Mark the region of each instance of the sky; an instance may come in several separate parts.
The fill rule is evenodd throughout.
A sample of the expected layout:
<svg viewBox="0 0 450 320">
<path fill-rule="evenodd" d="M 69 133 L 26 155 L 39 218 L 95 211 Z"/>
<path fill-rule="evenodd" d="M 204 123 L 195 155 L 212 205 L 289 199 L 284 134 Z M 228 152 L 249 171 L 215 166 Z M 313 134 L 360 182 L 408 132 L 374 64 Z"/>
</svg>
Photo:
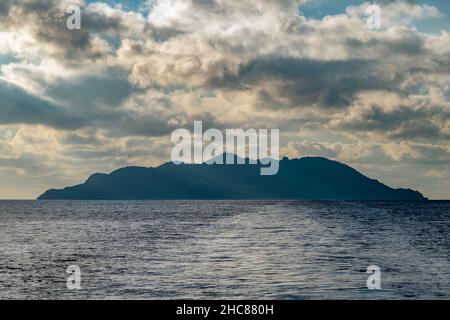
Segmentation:
<svg viewBox="0 0 450 320">
<path fill-rule="evenodd" d="M 110 172 L 122 166 L 155 166 L 170 160 L 170 133 L 177 128 L 193 129 L 194 120 L 202 120 L 205 128 L 280 128 L 280 153 L 289 157 L 320 156 L 343 162 L 390 186 L 412 188 L 433 199 L 450 199 L 450 5 L 449 1 L 373 1 L 381 7 L 381 30 L 372 30 L 367 27 L 367 8 L 371 3 L 363 1 L 299 0 L 165 0 L 135 1 L 28 0 L 1 0 L 0 5 L 0 199 L 33 199 L 48 189 L 81 183 L 94 172 Z M 69 30 L 66 26 L 66 7 L 78 4 L 82 9 L 81 30 Z"/>
</svg>

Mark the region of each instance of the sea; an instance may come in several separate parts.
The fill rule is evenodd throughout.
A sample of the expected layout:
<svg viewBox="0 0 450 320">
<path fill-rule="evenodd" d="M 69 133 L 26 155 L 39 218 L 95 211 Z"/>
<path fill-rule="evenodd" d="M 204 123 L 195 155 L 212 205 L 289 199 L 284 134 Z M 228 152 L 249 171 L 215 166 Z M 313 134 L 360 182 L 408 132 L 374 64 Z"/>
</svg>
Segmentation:
<svg viewBox="0 0 450 320">
<path fill-rule="evenodd" d="M 287 300 L 324 299 L 450 299 L 450 202 L 441 201 L 419 202 L 350 202 L 328 201 L 0 201 L 0 299 L 252 299 L 283 299 Z"/>
</svg>

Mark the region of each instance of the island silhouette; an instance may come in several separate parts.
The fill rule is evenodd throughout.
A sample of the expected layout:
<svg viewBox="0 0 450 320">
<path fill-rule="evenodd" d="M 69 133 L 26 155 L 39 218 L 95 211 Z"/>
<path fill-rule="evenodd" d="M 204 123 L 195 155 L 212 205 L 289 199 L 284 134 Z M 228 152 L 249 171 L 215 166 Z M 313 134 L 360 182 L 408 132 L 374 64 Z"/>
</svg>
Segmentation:
<svg viewBox="0 0 450 320">
<path fill-rule="evenodd" d="M 320 157 L 306 157 L 298 159 L 289 159 L 285 157 L 279 161 L 279 171 L 277 175 L 269 176 L 260 176 L 261 163 L 249 164 L 249 160 L 245 158 L 245 164 L 176 164 L 169 162 L 156 167 L 125 167 L 108 174 L 97 173 L 92 175 L 82 184 L 57 190 L 53 189 L 47 191 L 37 198 L 41 200 L 263 200 L 367 200 L 424 201 L 428 200 L 420 192 L 409 189 L 394 189 L 364 175 L 346 164 Z"/>
</svg>

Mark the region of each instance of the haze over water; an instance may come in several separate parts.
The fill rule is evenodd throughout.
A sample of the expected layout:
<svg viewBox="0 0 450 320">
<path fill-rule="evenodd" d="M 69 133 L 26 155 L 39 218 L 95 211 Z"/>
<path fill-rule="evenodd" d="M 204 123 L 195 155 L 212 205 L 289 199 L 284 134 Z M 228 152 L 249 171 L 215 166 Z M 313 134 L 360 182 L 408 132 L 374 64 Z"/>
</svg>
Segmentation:
<svg viewBox="0 0 450 320">
<path fill-rule="evenodd" d="M 289 201 L 91 201 L 81 202 L 53 201 L 0 201 L 0 298 L 7 299 L 23 298 L 44 299 L 246 299 L 351 299 L 450 298 L 450 239 L 448 235 L 450 223 L 450 202 L 311 202 Z M 66 288 L 66 270 L 69 265 L 77 265 L 81 268 L 82 290 L 72 291 Z M 381 269 L 382 290 L 367 290 L 366 283 L 368 276 L 366 270 L 369 265 L 378 265 Z"/>
</svg>

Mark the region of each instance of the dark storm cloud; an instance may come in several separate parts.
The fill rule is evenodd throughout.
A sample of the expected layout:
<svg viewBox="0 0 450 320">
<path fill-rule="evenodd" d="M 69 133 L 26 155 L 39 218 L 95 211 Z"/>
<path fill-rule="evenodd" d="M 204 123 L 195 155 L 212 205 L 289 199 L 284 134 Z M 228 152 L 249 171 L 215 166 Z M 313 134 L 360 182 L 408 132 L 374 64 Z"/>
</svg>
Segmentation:
<svg viewBox="0 0 450 320">
<path fill-rule="evenodd" d="M 217 88 L 244 90 L 257 84 L 263 84 L 268 81 L 280 81 L 279 87 L 273 88 L 277 91 L 264 89 L 260 91 L 261 101 L 275 102 L 273 107 L 277 107 L 276 100 L 272 97 L 282 97 L 288 100 L 288 107 L 315 105 L 322 107 L 345 107 L 350 105 L 356 92 L 363 90 L 379 90 L 386 89 L 395 90 L 396 84 L 381 75 L 375 73 L 375 61 L 358 60 L 325 61 L 284 57 L 271 56 L 259 58 L 240 66 L 237 74 L 229 73 L 220 78 L 214 78 L 208 81 L 208 85 Z"/>
<path fill-rule="evenodd" d="M 61 130 L 74 130 L 91 127 L 109 131 L 115 135 L 159 136 L 170 133 L 174 128 L 167 125 L 167 120 L 157 115 L 149 114 L 141 115 L 123 110 L 99 107 L 97 104 L 79 105 L 72 105 L 68 107 L 39 98 L 18 87 L 1 80 L 0 81 L 0 124 L 31 124 L 42 125 Z M 64 93 L 72 96 L 76 96 L 76 91 L 67 91 L 55 89 L 60 95 Z M 77 102 L 83 102 L 88 103 L 84 96 Z M 116 98 L 111 97 L 113 102 Z M 69 99 L 69 95 L 64 97 Z"/>
<path fill-rule="evenodd" d="M 380 58 L 391 55 L 407 57 L 410 56 L 418 56 L 426 54 L 425 41 L 424 37 L 409 30 L 398 29 L 397 32 L 397 37 L 394 39 L 388 39 L 373 38 L 368 40 L 364 40 L 350 37 L 345 38 L 346 47 L 350 50 L 354 51 L 360 50 L 364 52 L 371 50 L 378 53 Z"/>
<path fill-rule="evenodd" d="M 48 87 L 45 94 L 57 100 L 59 100 L 76 108 L 93 108 L 101 106 L 105 108 L 111 108 L 119 106 L 122 103 L 132 94 L 136 92 L 130 84 L 126 76 L 119 71 L 112 70 L 98 75 L 91 75 L 79 77 L 66 81 L 62 81 L 54 85 Z M 83 94 L 76 94 L 81 92 Z"/>
<path fill-rule="evenodd" d="M 41 99 L 30 94 L 19 87 L 10 84 L 4 81 L 0 80 L 0 124 L 15 124 L 19 123 L 30 124 L 41 124 L 60 129 L 69 130 L 76 129 L 88 124 L 88 122 L 84 117 L 75 115 L 61 107 L 54 104 L 46 100 Z"/>
<path fill-rule="evenodd" d="M 351 132 L 378 132 L 386 135 L 389 139 L 398 140 L 450 140 L 450 135 L 443 130 L 445 123 L 450 117 L 450 113 L 445 111 L 441 108 L 430 108 L 427 106 L 423 108 L 413 109 L 409 106 L 398 106 L 392 110 L 388 110 L 378 105 L 373 105 L 360 110 L 358 119 L 353 118 L 348 121 L 344 120 L 340 123 L 339 128 Z"/>
</svg>

